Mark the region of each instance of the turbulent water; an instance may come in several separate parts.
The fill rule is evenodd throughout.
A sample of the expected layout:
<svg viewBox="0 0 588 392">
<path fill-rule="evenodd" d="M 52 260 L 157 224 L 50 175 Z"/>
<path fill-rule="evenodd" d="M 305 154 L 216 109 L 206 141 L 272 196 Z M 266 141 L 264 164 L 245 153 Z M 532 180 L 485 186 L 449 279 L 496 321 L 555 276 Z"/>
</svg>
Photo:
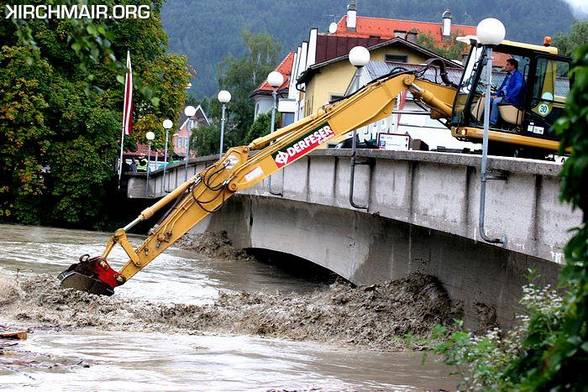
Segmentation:
<svg viewBox="0 0 588 392">
<path fill-rule="evenodd" d="M 0 341 L 0 389 L 89 390 L 226 390 L 230 391 L 307 390 L 335 391 L 455 389 L 455 381 L 446 377 L 448 369 L 430 361 L 423 367 L 420 353 L 392 352 L 391 334 L 418 331 L 433 321 L 441 322 L 449 310 L 447 299 L 434 282 L 426 277 L 375 287 L 353 289 L 346 285 L 327 286 L 291 276 L 273 266 L 252 261 L 210 258 L 199 252 L 171 249 L 128 283 L 117 289 L 114 297 L 99 297 L 77 292 L 59 290 L 53 277 L 84 253 L 99 254 L 108 235 L 100 233 L 44 228 L 0 225 L 0 325 L 32 329 L 29 339 L 9 348 Z M 418 310 L 411 313 L 406 304 L 417 292 L 420 299 Z M 117 250 L 111 260 L 116 265 L 124 260 L 123 251 Z"/>
</svg>

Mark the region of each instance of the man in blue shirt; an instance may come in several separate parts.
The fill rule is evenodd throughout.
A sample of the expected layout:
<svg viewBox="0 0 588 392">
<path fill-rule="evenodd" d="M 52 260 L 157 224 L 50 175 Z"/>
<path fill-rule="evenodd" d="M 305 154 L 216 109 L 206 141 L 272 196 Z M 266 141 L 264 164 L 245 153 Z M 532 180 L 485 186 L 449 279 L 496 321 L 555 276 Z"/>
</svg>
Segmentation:
<svg viewBox="0 0 588 392">
<path fill-rule="evenodd" d="M 504 70 L 508 73 L 507 74 L 496 94 L 491 96 L 491 103 L 490 122 L 492 126 L 495 126 L 498 120 L 499 111 L 497 106 L 500 104 L 509 104 L 517 107 L 521 107 L 523 103 L 524 78 L 520 71 L 518 71 L 518 60 L 511 58 L 507 60 Z"/>
</svg>

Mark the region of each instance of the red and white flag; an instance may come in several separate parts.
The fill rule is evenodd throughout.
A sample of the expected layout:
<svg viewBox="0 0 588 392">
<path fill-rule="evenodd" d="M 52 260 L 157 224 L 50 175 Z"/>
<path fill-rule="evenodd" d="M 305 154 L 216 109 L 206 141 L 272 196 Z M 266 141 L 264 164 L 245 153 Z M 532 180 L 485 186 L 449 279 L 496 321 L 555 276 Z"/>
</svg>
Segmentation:
<svg viewBox="0 0 588 392">
<path fill-rule="evenodd" d="M 132 93 L 133 87 L 132 72 L 130 54 L 127 50 L 127 72 L 125 77 L 124 94 L 123 121 L 123 129 L 125 135 L 130 135 L 131 130 L 133 125 L 132 112 Z"/>
<path fill-rule="evenodd" d="M 127 51 L 127 70 L 125 78 L 124 91 L 123 116 L 123 120 L 121 134 L 121 139 L 120 154 L 118 168 L 118 178 L 119 176 L 118 187 L 120 191 L 120 187 L 123 167 L 124 149 L 124 141 L 125 135 L 130 135 L 133 126 L 132 111 L 132 91 L 133 87 L 131 62 L 130 57 L 130 51 Z"/>
</svg>

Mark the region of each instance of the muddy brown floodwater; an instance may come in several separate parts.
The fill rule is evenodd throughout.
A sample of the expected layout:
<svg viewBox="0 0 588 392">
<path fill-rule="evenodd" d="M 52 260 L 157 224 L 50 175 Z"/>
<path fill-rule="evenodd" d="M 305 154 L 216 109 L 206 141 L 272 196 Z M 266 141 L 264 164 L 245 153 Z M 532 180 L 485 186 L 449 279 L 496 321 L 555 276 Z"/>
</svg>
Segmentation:
<svg viewBox="0 0 588 392">
<path fill-rule="evenodd" d="M 242 391 L 334 391 L 455 390 L 457 381 L 447 376 L 450 369 L 430 359 L 422 365 L 422 352 L 401 351 L 400 337 L 408 333 L 426 335 L 435 323 L 446 323 L 455 315 L 445 292 L 435 279 L 424 275 L 414 275 L 406 279 L 375 286 L 354 288 L 342 281 L 330 285 L 293 276 L 272 265 L 245 258 L 222 242 L 220 246 L 209 238 L 187 241 L 182 244 L 194 250 L 171 248 L 109 298 L 59 288 L 55 276 L 84 253 L 100 254 L 109 234 L 48 228 L 0 225 L 0 326 L 29 329 L 29 339 L 15 344 L 0 341 L 0 390 L 33 390 Z M 123 251 L 116 249 L 110 261 L 118 267 L 124 260 Z M 132 237 L 138 244 L 142 237 Z"/>
</svg>

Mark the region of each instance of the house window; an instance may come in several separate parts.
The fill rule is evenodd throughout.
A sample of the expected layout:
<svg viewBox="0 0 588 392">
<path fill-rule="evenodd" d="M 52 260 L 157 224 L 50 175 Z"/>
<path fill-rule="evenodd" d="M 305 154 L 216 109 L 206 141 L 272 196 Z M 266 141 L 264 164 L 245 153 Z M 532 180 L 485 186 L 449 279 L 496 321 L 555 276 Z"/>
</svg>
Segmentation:
<svg viewBox="0 0 588 392">
<path fill-rule="evenodd" d="M 406 39 L 406 36 L 407 32 L 405 31 L 396 30 L 395 32 L 394 30 L 394 36 L 398 38 L 401 38 Z"/>
<path fill-rule="evenodd" d="M 282 122 L 281 126 L 283 127 L 292 124 L 294 121 L 294 113 L 289 112 L 285 112 L 283 113 L 282 114 Z"/>
<path fill-rule="evenodd" d="M 412 31 L 407 33 L 406 39 L 410 42 L 416 43 L 417 41 L 417 32 Z"/>
<path fill-rule="evenodd" d="M 409 56 L 405 55 L 385 54 L 385 62 L 389 62 L 406 63 L 408 62 L 408 57 Z"/>
</svg>

